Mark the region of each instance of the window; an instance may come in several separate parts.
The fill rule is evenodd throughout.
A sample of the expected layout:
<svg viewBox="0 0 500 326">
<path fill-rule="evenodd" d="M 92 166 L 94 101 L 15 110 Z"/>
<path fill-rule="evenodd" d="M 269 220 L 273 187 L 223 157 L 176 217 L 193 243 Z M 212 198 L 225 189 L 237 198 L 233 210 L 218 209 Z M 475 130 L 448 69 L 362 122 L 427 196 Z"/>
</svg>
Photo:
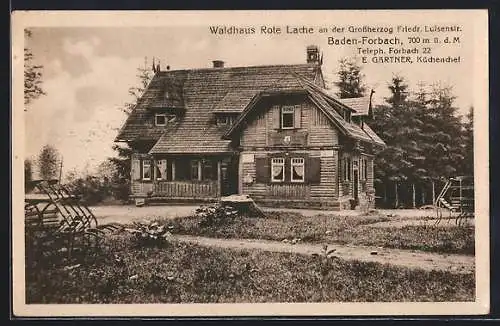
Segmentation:
<svg viewBox="0 0 500 326">
<path fill-rule="evenodd" d="M 165 126 L 167 121 L 166 116 L 165 114 L 156 114 L 155 117 L 155 125 L 158 126 Z"/>
<path fill-rule="evenodd" d="M 221 115 L 217 117 L 217 125 L 226 125 L 230 124 L 230 119 L 229 117 L 224 115 Z"/>
<path fill-rule="evenodd" d="M 216 123 L 219 127 L 220 126 L 232 125 L 235 119 L 235 117 L 231 115 L 217 115 L 216 119 Z"/>
<path fill-rule="evenodd" d="M 285 178 L 284 167 L 284 158 L 272 158 L 271 165 L 271 181 L 274 182 L 284 182 Z"/>
<path fill-rule="evenodd" d="M 351 162 L 350 158 L 347 158 L 347 157 L 343 159 L 342 169 L 343 171 L 343 180 L 346 181 L 350 181 L 351 179 Z"/>
<path fill-rule="evenodd" d="M 199 172 L 199 161 L 197 160 L 192 160 L 191 163 L 191 180 L 198 180 L 200 179 Z"/>
<path fill-rule="evenodd" d="M 202 180 L 217 180 L 217 163 L 212 160 L 204 160 L 201 162 L 202 166 Z"/>
<path fill-rule="evenodd" d="M 304 158 L 292 158 L 291 161 L 291 182 L 304 182 L 305 179 Z"/>
<path fill-rule="evenodd" d="M 294 127 L 294 108 L 292 107 L 282 107 L 281 114 L 281 128 L 284 129 L 293 129 Z"/>
<path fill-rule="evenodd" d="M 151 180 L 151 161 L 149 160 L 143 160 L 143 166 L 142 172 L 143 180 Z"/>
<path fill-rule="evenodd" d="M 156 180 L 167 180 L 168 168 L 167 170 L 168 165 L 167 164 L 167 160 L 163 159 L 162 160 L 158 160 L 154 161 L 154 175 Z"/>
</svg>

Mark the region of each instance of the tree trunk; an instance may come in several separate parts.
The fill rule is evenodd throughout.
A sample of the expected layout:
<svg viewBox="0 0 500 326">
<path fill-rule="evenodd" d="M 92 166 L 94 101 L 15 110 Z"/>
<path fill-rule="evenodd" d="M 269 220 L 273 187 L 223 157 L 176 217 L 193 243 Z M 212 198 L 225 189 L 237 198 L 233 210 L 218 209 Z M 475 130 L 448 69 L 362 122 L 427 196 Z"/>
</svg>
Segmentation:
<svg viewBox="0 0 500 326">
<path fill-rule="evenodd" d="M 398 183 L 396 181 L 395 184 L 395 208 L 397 209 L 399 205 L 398 187 Z"/>
<path fill-rule="evenodd" d="M 432 185 L 432 202 L 434 206 L 435 204 L 436 199 L 435 194 L 435 184 L 434 180 L 431 181 Z"/>
<path fill-rule="evenodd" d="M 421 191 L 421 204 L 423 205 L 427 204 L 425 202 L 425 188 L 422 184 Z"/>
<path fill-rule="evenodd" d="M 412 207 L 415 208 L 416 206 L 416 198 L 415 189 L 415 185 L 416 184 L 412 183 Z"/>
</svg>

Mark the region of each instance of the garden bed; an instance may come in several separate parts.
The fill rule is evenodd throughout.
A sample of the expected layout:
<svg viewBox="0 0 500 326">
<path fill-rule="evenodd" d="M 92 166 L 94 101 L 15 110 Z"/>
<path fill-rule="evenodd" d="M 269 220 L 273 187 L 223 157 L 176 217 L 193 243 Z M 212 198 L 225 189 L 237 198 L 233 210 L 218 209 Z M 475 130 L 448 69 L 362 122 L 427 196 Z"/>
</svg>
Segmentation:
<svg viewBox="0 0 500 326">
<path fill-rule="evenodd" d="M 211 248 L 177 242 L 172 240 L 159 247 L 151 246 L 138 246 L 133 240 L 133 236 L 125 232 L 107 237 L 101 251 L 94 256 L 88 255 L 70 263 L 63 260 L 58 256 L 44 258 L 36 266 L 27 261 L 26 292 L 27 303 L 180 303 L 283 302 L 309 302 L 446 301 L 473 301 L 475 289 L 474 274 L 455 274 L 447 272 L 430 272 L 374 263 L 366 263 L 329 258 L 325 254 L 317 257 L 296 254 Z"/>
<path fill-rule="evenodd" d="M 427 224 L 398 227 L 372 227 L 371 224 L 390 221 L 390 217 L 378 215 L 356 216 L 321 215 L 305 217 L 297 213 L 285 212 L 269 212 L 266 218 L 253 218 L 237 217 L 233 219 L 228 219 L 222 224 L 207 225 L 200 223 L 203 219 L 197 216 L 178 218 L 166 221 L 171 227 L 172 233 L 221 238 L 233 238 L 260 239 L 280 241 L 292 241 L 299 238 L 301 242 L 322 243 L 333 243 L 354 245 L 373 246 L 398 249 L 412 249 L 438 253 L 474 255 L 474 227 L 468 226 L 452 226 L 446 227 L 434 226 L 430 220 Z"/>
</svg>

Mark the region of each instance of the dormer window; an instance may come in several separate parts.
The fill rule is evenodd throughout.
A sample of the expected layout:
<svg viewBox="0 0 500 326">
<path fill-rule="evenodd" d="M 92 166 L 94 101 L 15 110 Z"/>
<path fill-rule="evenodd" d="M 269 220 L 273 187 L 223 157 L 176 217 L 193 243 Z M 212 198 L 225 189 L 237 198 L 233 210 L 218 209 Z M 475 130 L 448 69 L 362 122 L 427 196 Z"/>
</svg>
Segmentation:
<svg viewBox="0 0 500 326">
<path fill-rule="evenodd" d="M 218 116 L 217 119 L 217 125 L 227 125 L 229 124 L 229 120 L 230 120 L 228 116 L 222 115 L 223 116 Z"/>
<path fill-rule="evenodd" d="M 155 125 L 158 126 L 165 126 L 167 121 L 166 115 L 164 114 L 155 114 Z"/>
<path fill-rule="evenodd" d="M 176 117 L 175 114 L 168 114 L 160 113 L 156 113 L 155 116 L 155 125 L 158 126 L 165 126 L 167 123 L 175 121 Z"/>
<path fill-rule="evenodd" d="M 235 119 L 235 117 L 234 115 L 224 114 L 218 114 L 216 117 L 216 124 L 219 126 L 227 126 L 232 125 Z"/>
</svg>

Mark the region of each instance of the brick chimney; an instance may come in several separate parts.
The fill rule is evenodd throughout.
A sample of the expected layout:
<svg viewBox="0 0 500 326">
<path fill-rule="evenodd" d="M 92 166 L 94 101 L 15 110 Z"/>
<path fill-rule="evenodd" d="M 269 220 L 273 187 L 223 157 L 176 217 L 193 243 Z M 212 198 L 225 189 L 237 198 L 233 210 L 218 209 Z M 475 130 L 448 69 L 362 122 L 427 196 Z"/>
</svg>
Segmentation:
<svg viewBox="0 0 500 326">
<path fill-rule="evenodd" d="M 307 58 L 307 63 L 310 64 L 320 64 L 320 57 L 319 50 L 318 46 L 314 45 L 309 45 L 306 50 Z"/>
<path fill-rule="evenodd" d="M 213 62 L 213 68 L 224 68 L 224 61 L 219 60 L 215 60 L 211 62 Z"/>
</svg>

